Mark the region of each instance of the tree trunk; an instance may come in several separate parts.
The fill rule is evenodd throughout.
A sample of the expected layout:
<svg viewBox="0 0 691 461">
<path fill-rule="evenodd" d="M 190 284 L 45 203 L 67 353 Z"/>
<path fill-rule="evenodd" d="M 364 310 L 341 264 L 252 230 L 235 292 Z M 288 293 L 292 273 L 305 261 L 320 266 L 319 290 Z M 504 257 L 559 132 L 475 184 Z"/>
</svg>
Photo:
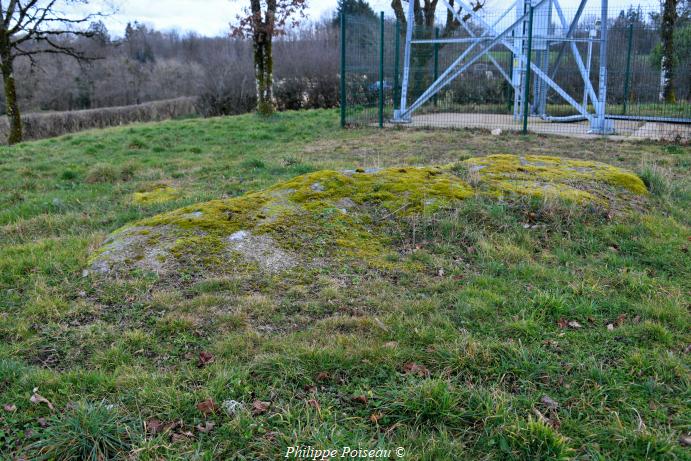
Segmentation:
<svg viewBox="0 0 691 461">
<path fill-rule="evenodd" d="M 415 52 L 411 55 L 411 69 L 413 74 L 412 79 L 412 91 L 413 99 L 417 99 L 432 82 L 433 75 L 430 66 L 434 53 L 434 46 L 431 44 L 419 44 L 414 48 Z M 428 40 L 433 38 L 432 28 L 425 27 L 424 29 L 419 30 L 416 38 L 421 39 Z"/>
<path fill-rule="evenodd" d="M 662 54 L 661 65 L 661 95 L 663 100 L 668 103 L 676 103 L 676 97 L 674 87 L 675 68 L 676 66 L 674 50 L 674 29 L 677 17 L 677 8 L 678 0 L 664 0 L 661 28 Z"/>
<path fill-rule="evenodd" d="M 9 121 L 10 129 L 7 141 L 10 145 L 21 142 L 23 137 L 21 116 L 17 102 L 16 86 L 13 71 L 13 59 L 11 52 L 10 45 L 0 37 L 0 67 L 2 72 L 6 104 L 6 113 Z"/>
<path fill-rule="evenodd" d="M 257 111 L 262 115 L 270 115 L 274 112 L 273 89 L 273 74 L 272 69 L 273 65 L 272 54 L 272 36 L 262 31 L 257 36 L 255 40 L 254 48 L 255 75 L 257 95 Z"/>
<path fill-rule="evenodd" d="M 269 116 L 275 111 L 273 96 L 273 70 L 272 47 L 272 38 L 275 32 L 275 18 L 277 5 L 275 0 L 266 0 L 266 12 L 263 15 L 260 0 L 251 0 L 251 9 L 253 16 L 253 44 L 256 88 L 257 96 L 257 112 L 261 115 Z"/>
</svg>

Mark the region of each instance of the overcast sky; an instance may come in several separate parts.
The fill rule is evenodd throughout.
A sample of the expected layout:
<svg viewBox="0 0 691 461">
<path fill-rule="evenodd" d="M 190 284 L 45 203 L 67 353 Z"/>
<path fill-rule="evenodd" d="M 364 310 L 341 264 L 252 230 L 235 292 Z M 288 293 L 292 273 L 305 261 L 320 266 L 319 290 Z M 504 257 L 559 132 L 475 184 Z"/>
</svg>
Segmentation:
<svg viewBox="0 0 691 461">
<path fill-rule="evenodd" d="M 104 19 L 112 35 L 122 35 L 128 21 L 139 21 L 162 30 L 176 29 L 182 32 L 191 31 L 210 36 L 226 34 L 229 28 L 229 24 L 250 0 L 92 0 L 90 8 L 110 2 L 118 6 L 117 13 Z M 336 7 L 336 0 L 308 0 L 309 16 L 313 19 L 330 16 Z M 640 5 L 647 9 L 659 7 L 659 0 L 609 0 L 612 9 L 622 9 L 632 4 Z M 392 14 L 390 7 L 390 0 L 370 0 L 370 4 L 377 11 L 383 10 L 388 15 Z M 487 0 L 486 9 L 490 11 L 499 11 L 509 0 Z M 564 10 L 575 9 L 579 0 L 560 0 Z M 589 0 L 588 9 L 593 10 L 599 8 L 600 0 Z M 441 1 L 438 10 L 443 10 Z"/>
</svg>

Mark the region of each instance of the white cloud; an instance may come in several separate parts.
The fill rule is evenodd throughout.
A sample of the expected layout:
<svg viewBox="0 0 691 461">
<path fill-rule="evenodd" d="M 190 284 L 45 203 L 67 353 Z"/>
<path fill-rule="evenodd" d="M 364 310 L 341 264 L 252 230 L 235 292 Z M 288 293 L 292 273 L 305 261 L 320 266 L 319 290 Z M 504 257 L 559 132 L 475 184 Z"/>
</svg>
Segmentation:
<svg viewBox="0 0 691 461">
<path fill-rule="evenodd" d="M 109 2 L 115 2 L 118 7 L 117 13 L 104 20 L 113 35 L 122 35 L 128 22 L 137 21 L 152 25 L 155 29 L 165 30 L 176 29 L 180 31 L 191 31 L 210 36 L 228 34 L 229 24 L 249 1 L 247 0 L 92 0 L 89 7 L 79 7 L 82 11 L 102 7 Z M 310 19 L 318 19 L 333 12 L 336 7 L 336 0 L 307 0 Z M 609 0 L 610 11 L 624 9 L 630 4 L 641 5 L 644 9 L 659 8 L 659 0 Z M 369 0 L 375 11 L 383 10 L 387 15 L 391 15 L 390 0 Z M 494 12 L 502 10 L 509 2 L 505 0 L 488 0 L 485 9 Z M 560 0 L 567 15 L 577 7 L 579 0 Z M 587 8 L 589 12 L 599 11 L 600 0 L 589 0 Z M 438 13 L 443 13 L 441 1 Z"/>
<path fill-rule="evenodd" d="M 193 31 L 204 35 L 213 36 L 227 34 L 229 30 L 229 23 L 235 20 L 237 15 L 249 4 L 248 0 L 96 0 L 92 0 L 88 6 L 80 6 L 76 8 L 81 12 L 98 9 L 109 10 L 109 3 L 117 6 L 117 12 L 103 19 L 112 35 L 122 35 L 128 22 L 138 21 L 150 25 L 159 30 L 167 30 L 176 29 L 180 31 Z M 336 9 L 336 0 L 308 0 L 308 14 L 311 19 L 317 19 Z"/>
</svg>

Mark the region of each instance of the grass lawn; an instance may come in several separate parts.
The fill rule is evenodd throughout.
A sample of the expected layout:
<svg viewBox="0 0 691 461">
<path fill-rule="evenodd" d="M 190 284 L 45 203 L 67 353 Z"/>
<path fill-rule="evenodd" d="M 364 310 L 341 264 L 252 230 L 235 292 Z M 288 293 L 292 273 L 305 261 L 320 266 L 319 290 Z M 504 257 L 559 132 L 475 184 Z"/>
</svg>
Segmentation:
<svg viewBox="0 0 691 461">
<path fill-rule="evenodd" d="M 691 418 L 689 383 L 690 348 L 691 240 L 691 149 L 687 146 L 483 133 L 470 131 L 339 130 L 337 111 L 284 112 L 267 122 L 252 115 L 164 122 L 82 133 L 0 149 L 0 459 L 37 459 L 42 452 L 50 459 L 139 459 L 144 460 L 283 459 L 289 447 L 391 449 L 390 459 L 429 460 L 456 459 L 690 459 Z M 639 213 L 589 214 L 587 210 L 472 198 L 451 212 L 392 229 L 411 270 L 382 271 L 364 266 L 313 269 L 288 279 L 263 274 L 166 284 L 143 272 L 131 278 L 98 281 L 84 272 L 90 255 L 111 232 L 132 221 L 201 201 L 243 195 L 301 174 L 322 169 L 441 164 L 494 153 L 553 155 L 598 160 L 639 172 L 652 192 Z M 171 201 L 134 201 L 135 192 L 157 191 L 162 183 L 178 191 Z M 95 439 L 98 453 L 87 458 Z"/>
</svg>

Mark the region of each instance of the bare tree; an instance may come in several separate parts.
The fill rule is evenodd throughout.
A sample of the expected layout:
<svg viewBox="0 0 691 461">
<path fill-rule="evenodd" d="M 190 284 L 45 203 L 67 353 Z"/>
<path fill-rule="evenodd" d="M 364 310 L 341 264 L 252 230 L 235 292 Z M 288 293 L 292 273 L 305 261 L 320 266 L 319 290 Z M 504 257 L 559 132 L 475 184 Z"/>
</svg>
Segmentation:
<svg viewBox="0 0 691 461">
<path fill-rule="evenodd" d="M 414 25 L 421 28 L 418 33 L 420 39 L 431 39 L 435 23 L 435 15 L 439 0 L 406 0 L 414 2 Z M 424 79 L 424 69 L 432 57 L 432 45 L 418 46 L 413 56 L 413 65 L 414 73 L 413 80 L 414 92 L 418 93 Z M 455 17 L 461 18 L 462 22 L 467 22 L 472 16 L 470 12 L 463 14 L 463 8 L 455 9 L 454 0 L 449 0 L 449 5 L 456 11 L 456 16 L 447 8 L 445 23 L 440 35 L 444 38 L 448 37 L 462 25 Z M 406 29 L 407 21 L 402 2 L 404 0 L 392 0 L 391 5 L 397 19 L 402 24 L 402 30 Z M 473 12 L 477 12 L 485 6 L 486 0 L 475 0 L 469 4 Z"/>
<path fill-rule="evenodd" d="M 250 0 L 250 6 L 244 10 L 244 16 L 237 16 L 237 24 L 232 27 L 232 35 L 238 37 L 252 37 L 257 97 L 257 110 L 260 114 L 269 115 L 274 112 L 275 108 L 273 93 L 273 68 L 272 41 L 273 37 L 284 34 L 288 28 L 298 26 L 301 19 L 305 19 L 306 0 Z"/>
<path fill-rule="evenodd" d="M 438 4 L 438 0 L 423 0 L 422 4 L 419 0 L 414 0 L 414 22 L 416 26 L 424 26 L 429 29 L 434 28 L 436 9 Z M 453 13 L 447 9 L 446 20 L 442 35 L 447 36 L 460 27 L 460 23 L 455 19 Z M 407 22 L 402 4 L 402 0 L 392 0 L 391 5 L 396 17 L 405 29 Z M 473 12 L 477 12 L 484 7 L 486 0 L 476 0 L 470 3 Z M 459 7 L 456 14 L 465 22 L 471 18 L 471 14 L 467 13 L 461 17 L 463 9 Z M 449 4 L 453 9 L 454 5 L 454 0 L 449 0 Z"/>
<path fill-rule="evenodd" d="M 676 98 L 674 84 L 674 76 L 676 64 L 676 57 L 674 47 L 674 30 L 676 21 L 678 17 L 677 9 L 679 0 L 664 0 L 661 21 L 661 35 L 662 49 L 661 70 L 662 74 L 661 81 L 661 99 L 668 103 L 676 103 Z"/>
<path fill-rule="evenodd" d="M 23 136 L 20 110 L 17 101 L 16 84 L 14 74 L 14 66 L 16 58 L 25 57 L 34 62 L 34 56 L 45 53 L 62 54 L 78 59 L 88 58 L 83 53 L 70 45 L 69 39 L 78 36 L 94 37 L 98 31 L 91 29 L 79 29 L 80 25 L 86 24 L 103 13 L 97 13 L 74 17 L 60 10 L 61 7 L 68 7 L 80 4 L 87 4 L 89 0 L 0 0 L 0 66 L 2 73 L 5 94 L 7 115 L 10 122 L 10 130 L 7 143 L 12 144 L 20 142 Z"/>
</svg>

